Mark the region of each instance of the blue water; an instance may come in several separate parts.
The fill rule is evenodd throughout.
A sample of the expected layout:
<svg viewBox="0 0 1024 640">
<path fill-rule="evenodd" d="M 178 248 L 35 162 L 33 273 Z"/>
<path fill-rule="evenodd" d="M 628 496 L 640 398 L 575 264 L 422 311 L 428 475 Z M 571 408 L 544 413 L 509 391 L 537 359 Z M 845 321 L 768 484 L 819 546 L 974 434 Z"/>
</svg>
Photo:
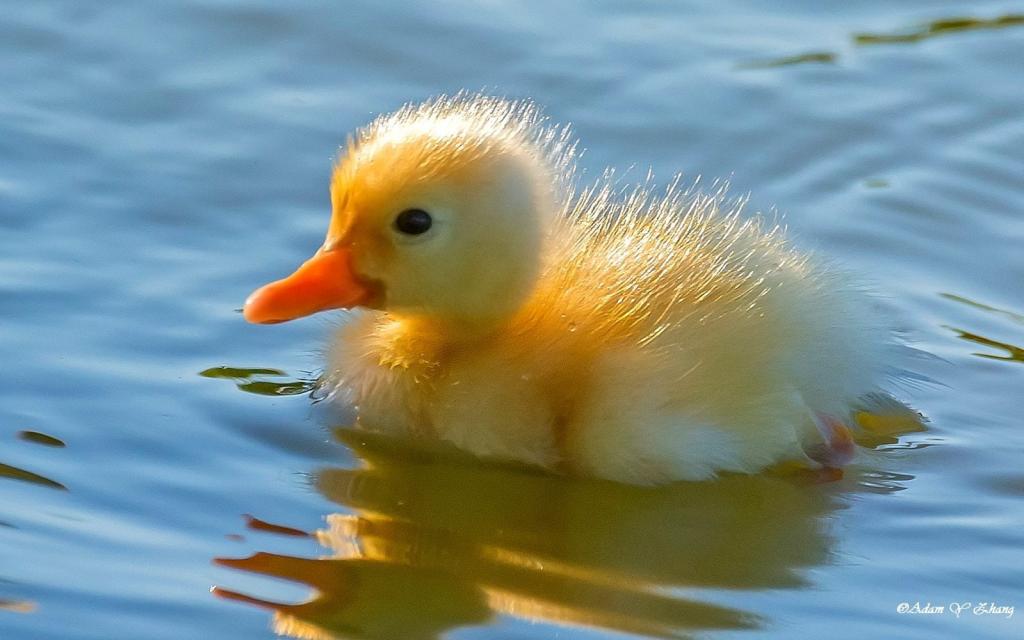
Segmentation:
<svg viewBox="0 0 1024 640">
<path fill-rule="evenodd" d="M 272 638 L 274 628 L 297 637 L 608 638 L 641 636 L 890 638 L 1024 638 L 1024 136 L 1024 8 L 1011 2 L 585 2 L 291 3 L 197 1 L 179 3 L 7 2 L 0 23 L 0 364 L 0 639 Z M 354 127 L 403 103 L 465 88 L 536 99 L 556 121 L 574 123 L 589 176 L 610 165 L 635 176 L 725 178 L 759 210 L 778 208 L 799 245 L 823 253 L 875 284 L 917 346 L 941 357 L 926 372 L 941 382 L 906 394 L 930 419 L 929 428 L 866 450 L 842 482 L 803 487 L 763 477 L 645 491 L 410 455 L 330 429 L 352 418 L 288 393 L 315 377 L 330 318 L 269 327 L 247 326 L 236 310 L 253 287 L 286 272 L 320 243 L 329 213 L 326 184 L 337 147 Z M 207 377 L 197 374 L 216 366 L 278 369 L 287 375 Z M 946 606 L 944 613 L 897 613 L 900 603 Z M 249 526 L 243 514 L 317 536 Z M 973 612 L 982 601 L 1020 609 L 1013 614 Z M 45 445 L 22 431 L 48 433 L 67 446 Z M 245 598 L 307 606 L 253 606 Z M 972 602 L 958 618 L 948 606 Z"/>
</svg>

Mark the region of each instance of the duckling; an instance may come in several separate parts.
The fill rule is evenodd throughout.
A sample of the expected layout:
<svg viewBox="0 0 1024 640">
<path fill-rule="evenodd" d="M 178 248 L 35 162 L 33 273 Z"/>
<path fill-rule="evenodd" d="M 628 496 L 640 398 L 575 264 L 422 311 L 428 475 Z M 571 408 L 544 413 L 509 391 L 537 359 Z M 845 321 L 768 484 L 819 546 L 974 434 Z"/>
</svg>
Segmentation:
<svg viewBox="0 0 1024 640">
<path fill-rule="evenodd" d="M 864 398 L 880 393 L 897 346 L 890 327 L 866 293 L 824 262 L 790 247 L 782 230 L 758 216 L 742 216 L 743 201 L 729 199 L 721 186 L 706 193 L 674 183 L 661 194 L 644 184 L 623 190 L 610 175 L 584 186 L 576 171 L 577 146 L 568 128 L 551 125 L 532 103 L 462 93 L 404 107 L 358 130 L 341 155 L 330 182 L 332 216 L 323 246 L 291 275 L 256 290 L 245 303 L 244 318 L 255 323 L 282 322 L 332 308 L 352 310 L 329 348 L 323 380 L 333 399 L 356 406 L 361 426 L 425 444 L 442 440 L 480 457 L 525 463 L 560 472 L 642 485 L 707 479 L 724 472 L 752 474 L 786 461 L 838 468 L 852 458 L 851 413 Z"/>
</svg>

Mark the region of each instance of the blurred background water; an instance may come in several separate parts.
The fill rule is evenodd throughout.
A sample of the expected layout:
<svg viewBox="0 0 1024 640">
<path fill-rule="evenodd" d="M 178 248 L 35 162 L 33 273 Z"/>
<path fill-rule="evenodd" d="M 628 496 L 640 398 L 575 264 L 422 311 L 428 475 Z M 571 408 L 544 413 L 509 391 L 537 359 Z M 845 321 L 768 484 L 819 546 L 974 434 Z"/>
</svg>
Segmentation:
<svg viewBox="0 0 1024 640">
<path fill-rule="evenodd" d="M 1024 220 L 1024 6 L 1010 2 L 948 1 L 498 2 L 62 2 L 4 3 L 0 23 L 0 639 L 270 638 L 275 630 L 297 637 L 433 638 L 793 637 L 1024 638 L 1024 609 L 1014 614 L 898 614 L 899 603 L 1024 606 Z M 589 176 L 609 165 L 667 182 L 674 172 L 731 179 L 734 193 L 751 193 L 751 210 L 780 210 L 799 245 L 826 253 L 875 284 L 918 346 L 945 359 L 927 372 L 942 381 L 909 396 L 931 419 L 928 431 L 879 442 L 840 482 L 812 487 L 756 477 L 648 491 L 421 458 L 331 427 L 346 419 L 312 407 L 304 392 L 331 321 L 314 319 L 271 328 L 245 325 L 236 311 L 251 288 L 285 272 L 320 243 L 328 216 L 327 181 L 337 147 L 354 127 L 405 102 L 465 88 L 536 99 L 556 121 L 574 123 Z"/>
</svg>

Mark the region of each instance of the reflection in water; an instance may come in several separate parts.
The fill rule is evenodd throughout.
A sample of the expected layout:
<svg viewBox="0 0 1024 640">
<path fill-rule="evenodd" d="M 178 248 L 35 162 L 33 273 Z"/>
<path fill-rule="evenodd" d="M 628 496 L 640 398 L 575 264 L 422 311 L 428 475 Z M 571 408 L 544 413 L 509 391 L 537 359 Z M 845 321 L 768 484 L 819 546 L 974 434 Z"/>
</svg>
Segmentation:
<svg viewBox="0 0 1024 640">
<path fill-rule="evenodd" d="M 1007 342 L 1001 342 L 967 330 L 948 325 L 943 325 L 944 328 L 953 332 L 961 339 L 1005 352 L 999 354 L 976 352 L 971 354 L 980 357 L 990 359 L 1024 363 L 1024 348 Z M 963 304 L 977 310 L 983 311 L 991 315 L 1007 319 L 1017 324 L 1024 324 L 1024 315 L 1008 310 L 989 305 L 958 295 L 947 293 L 941 293 L 940 296 L 946 299 Z"/>
<path fill-rule="evenodd" d="M 858 479 L 858 491 L 862 491 L 867 493 L 886 494 L 894 493 L 905 490 L 907 488 L 905 484 L 915 477 L 911 475 L 899 473 L 876 470 L 865 470 L 860 473 Z"/>
<path fill-rule="evenodd" d="M 62 440 L 50 435 L 36 431 L 28 430 L 24 430 L 17 433 L 20 439 L 42 445 L 59 448 L 67 446 Z"/>
<path fill-rule="evenodd" d="M 36 609 L 36 604 L 30 601 L 18 600 L 0 599 L 0 611 L 6 611 L 18 613 L 33 613 Z"/>
<path fill-rule="evenodd" d="M 66 491 L 67 487 L 61 483 L 40 474 L 0 462 L 0 478 L 9 478 Z M 38 444 L 55 447 L 65 447 L 64 442 L 52 436 L 34 431 L 20 431 L 17 436 L 24 440 Z"/>
<path fill-rule="evenodd" d="M 44 476 L 16 467 L 2 463 L 0 463 L 0 477 L 6 477 L 24 481 L 61 490 L 67 490 L 67 487 L 60 483 Z"/>
<path fill-rule="evenodd" d="M 965 17 L 941 19 L 930 22 L 911 30 L 888 34 L 876 33 L 857 33 L 852 36 L 856 45 L 871 45 L 901 43 L 913 43 L 939 36 L 968 31 L 1001 29 L 1007 27 L 1024 25 L 1024 14 L 1008 14 L 989 19 L 984 19 Z M 825 50 L 795 55 L 753 61 L 737 64 L 736 69 L 766 69 L 810 63 L 823 64 L 834 64 L 840 59 L 837 54 Z M 869 181 L 866 185 L 872 187 L 889 186 L 886 181 Z"/>
<path fill-rule="evenodd" d="M 946 328 L 956 333 L 958 338 L 978 344 L 998 349 L 1006 352 L 1006 354 L 996 354 L 976 352 L 972 354 L 981 357 L 991 359 L 1009 361 L 1014 361 L 1024 363 L 1024 348 L 1008 343 L 996 341 L 974 333 L 966 331 L 950 326 L 946 326 Z"/>
<path fill-rule="evenodd" d="M 911 433 L 926 431 L 925 417 L 903 404 L 887 396 L 879 395 L 868 397 L 862 408 L 854 413 L 854 421 L 859 428 L 855 432 L 855 441 L 861 446 L 874 449 L 882 449 L 899 447 L 906 448 L 918 448 L 924 445 L 902 442 L 900 436 Z"/>
<path fill-rule="evenodd" d="M 219 562 L 224 565 L 304 583 L 314 588 L 318 594 L 312 601 L 296 605 L 273 603 L 219 589 L 214 592 L 222 596 L 275 610 L 274 627 L 277 633 L 305 639 L 339 638 L 409 639 L 432 638 L 454 626 L 486 621 L 489 612 L 482 595 L 471 583 L 449 573 L 393 561 L 355 558 L 315 560 L 261 553 L 244 560 Z"/>
<path fill-rule="evenodd" d="M 838 57 L 835 53 L 829 52 L 811 52 L 808 53 L 777 58 L 752 61 L 736 65 L 740 69 L 756 69 L 780 67 L 808 63 L 832 64 L 836 62 Z"/>
<path fill-rule="evenodd" d="M 269 368 L 243 368 L 224 366 L 217 366 L 199 372 L 200 376 L 211 378 L 223 378 L 232 380 L 240 390 L 260 395 L 278 396 L 287 395 L 297 395 L 310 392 L 316 387 L 316 379 L 299 379 L 279 381 L 263 379 L 267 378 L 286 377 L 288 374 L 281 370 Z"/>
<path fill-rule="evenodd" d="M 218 588 L 216 594 L 272 609 L 277 631 L 299 638 L 432 638 L 452 627 L 486 622 L 496 614 L 560 624 L 574 624 L 660 637 L 674 637 L 699 629 L 758 627 L 762 621 L 754 615 L 724 606 L 690 599 L 674 589 L 697 587 L 737 589 L 798 588 L 804 585 L 800 570 L 826 562 L 831 542 L 822 521 L 838 505 L 827 487 L 808 486 L 780 477 L 726 477 L 714 482 L 681 484 L 653 489 L 550 476 L 522 469 L 481 465 L 454 453 L 436 457 L 397 448 L 398 444 L 368 433 L 343 430 L 337 433 L 367 463 L 360 469 L 325 469 L 316 474 L 317 489 L 349 513 L 329 515 L 327 528 L 314 534 L 334 555 L 327 559 L 310 559 L 263 553 L 242 559 L 219 559 L 219 564 L 307 584 L 316 591 L 312 600 L 298 604 L 276 603 Z"/>
<path fill-rule="evenodd" d="M 966 31 L 990 29 L 998 29 L 1018 25 L 1024 25 L 1024 14 L 1008 14 L 989 19 L 982 19 L 965 17 L 943 19 L 932 21 L 912 30 L 889 34 L 865 33 L 854 34 L 855 43 L 861 45 L 888 44 L 893 43 L 912 43 L 943 35 Z"/>
<path fill-rule="evenodd" d="M 259 531 L 274 533 L 281 535 L 297 537 L 307 537 L 311 535 L 304 531 L 294 528 L 268 522 L 257 518 L 249 514 L 245 514 L 246 525 L 248 529 Z"/>
<path fill-rule="evenodd" d="M 1024 324 L 1024 315 L 1011 311 L 992 306 L 958 295 L 947 293 L 941 293 L 940 296 L 946 299 L 964 304 L 973 308 L 988 312 L 993 314 L 1007 318 L 1019 324 Z"/>
</svg>

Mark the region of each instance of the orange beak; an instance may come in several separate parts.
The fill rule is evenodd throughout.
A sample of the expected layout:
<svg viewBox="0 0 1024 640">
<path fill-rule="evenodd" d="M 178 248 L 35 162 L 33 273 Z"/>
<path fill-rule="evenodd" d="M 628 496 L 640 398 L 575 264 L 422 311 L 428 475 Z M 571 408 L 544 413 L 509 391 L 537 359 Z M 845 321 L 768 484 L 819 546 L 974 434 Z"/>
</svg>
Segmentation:
<svg viewBox="0 0 1024 640">
<path fill-rule="evenodd" d="M 350 250 L 344 246 L 327 250 L 321 249 L 288 277 L 268 284 L 253 292 L 245 302 L 243 314 L 248 322 L 266 324 L 284 322 L 325 310 L 339 308 L 349 308 L 363 304 L 372 297 L 372 289 L 358 278 L 353 270 Z"/>
</svg>

